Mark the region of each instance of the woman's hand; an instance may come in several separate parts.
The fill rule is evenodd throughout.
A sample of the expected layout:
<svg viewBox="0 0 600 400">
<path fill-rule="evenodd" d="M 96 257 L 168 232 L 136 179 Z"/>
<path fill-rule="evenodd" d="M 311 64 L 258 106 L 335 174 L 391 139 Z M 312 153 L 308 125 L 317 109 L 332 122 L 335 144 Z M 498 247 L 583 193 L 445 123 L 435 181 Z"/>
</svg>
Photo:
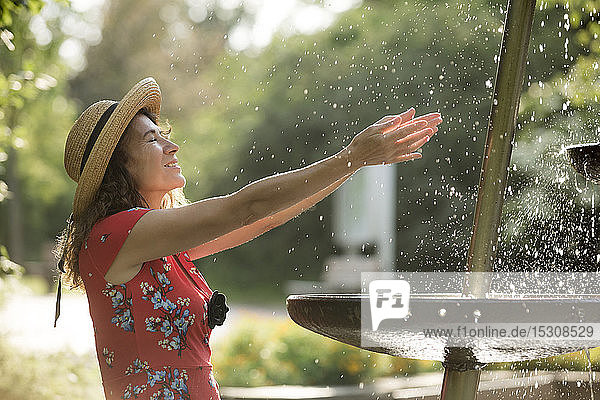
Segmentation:
<svg viewBox="0 0 600 400">
<path fill-rule="evenodd" d="M 421 158 L 421 154 L 416 151 L 426 143 L 438 130 L 437 125 L 442 122 L 441 113 L 431 113 L 414 119 L 415 111 L 412 107 L 407 111 L 398 115 L 385 116 L 355 136 L 349 145 L 345 149 L 350 167 L 359 168 L 363 166 L 391 164 Z"/>
</svg>

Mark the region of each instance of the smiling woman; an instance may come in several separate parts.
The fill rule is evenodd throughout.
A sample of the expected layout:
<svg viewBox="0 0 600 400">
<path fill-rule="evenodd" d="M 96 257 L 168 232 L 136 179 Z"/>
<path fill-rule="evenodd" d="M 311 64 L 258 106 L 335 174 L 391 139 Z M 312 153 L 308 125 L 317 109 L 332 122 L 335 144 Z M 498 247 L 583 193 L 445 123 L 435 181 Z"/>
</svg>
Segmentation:
<svg viewBox="0 0 600 400">
<path fill-rule="evenodd" d="M 161 130 L 157 124 L 157 117 L 143 108 L 136 115 L 125 130 L 124 139 L 125 152 L 129 155 L 127 169 L 131 174 L 137 189 L 145 200 L 150 208 L 160 208 L 165 193 L 173 189 L 185 187 L 186 179 L 181 173 L 181 169 L 178 165 L 175 153 L 179 150 L 179 146 L 169 140 L 170 129 L 166 131 Z"/>
<path fill-rule="evenodd" d="M 211 289 L 192 261 L 244 243 L 289 220 L 324 199 L 362 166 L 396 163 L 420 158 L 418 151 L 436 131 L 442 117 L 436 112 L 414 119 L 414 109 L 384 117 L 355 136 L 349 145 L 336 154 L 306 167 L 265 178 L 249 184 L 232 194 L 189 203 L 184 198 L 182 189 L 186 182 L 175 156 L 179 148 L 159 126 L 160 90 L 153 78 L 146 78 L 135 85 L 120 102 L 104 100 L 93 104 L 82 113 L 69 133 L 65 147 L 65 167 L 70 177 L 77 182 L 72 217 L 58 241 L 59 267 L 72 286 L 84 286 L 95 331 L 96 347 L 106 398 L 219 399 L 218 386 L 213 377 L 209 341 L 213 327 L 223 324 L 228 309 L 223 295 Z"/>
</svg>

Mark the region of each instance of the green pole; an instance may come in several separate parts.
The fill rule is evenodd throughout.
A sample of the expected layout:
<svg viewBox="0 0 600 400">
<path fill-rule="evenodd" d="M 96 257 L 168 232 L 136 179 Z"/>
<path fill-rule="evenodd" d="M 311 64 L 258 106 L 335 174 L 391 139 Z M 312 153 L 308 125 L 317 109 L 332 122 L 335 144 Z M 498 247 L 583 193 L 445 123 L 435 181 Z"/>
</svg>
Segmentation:
<svg viewBox="0 0 600 400">
<path fill-rule="evenodd" d="M 478 388 L 480 377 L 480 370 L 474 370 L 460 371 L 447 367 L 445 368 L 440 400 L 475 400 Z"/>
<path fill-rule="evenodd" d="M 471 349 L 454 347 L 446 348 L 445 360 L 443 364 L 445 368 L 440 400 L 475 400 L 479 382 L 481 369 L 485 364 L 478 362 Z"/>
<path fill-rule="evenodd" d="M 490 114 L 484 157 L 481 172 L 471 240 L 467 261 L 467 271 L 476 273 L 468 276 L 465 281 L 464 294 L 483 298 L 489 287 L 485 272 L 492 272 L 496 254 L 502 209 L 518 109 L 521 93 L 536 0 L 509 0 L 508 5 L 495 84 L 493 101 Z M 450 363 L 446 365 L 440 400 L 475 400 L 480 376 L 480 369 L 471 364 L 465 368 L 456 368 Z"/>
<path fill-rule="evenodd" d="M 467 271 L 472 272 L 492 272 L 496 255 L 502 209 L 518 109 L 521 93 L 536 0 L 509 0 L 495 84 L 494 93 L 489 122 L 483 162 L 480 176 L 479 187 L 470 245 L 467 260 Z M 483 296 L 488 289 L 484 282 L 480 282 L 476 279 L 465 286 L 465 293 L 479 297 Z M 474 274 L 480 276 L 486 274 Z"/>
</svg>

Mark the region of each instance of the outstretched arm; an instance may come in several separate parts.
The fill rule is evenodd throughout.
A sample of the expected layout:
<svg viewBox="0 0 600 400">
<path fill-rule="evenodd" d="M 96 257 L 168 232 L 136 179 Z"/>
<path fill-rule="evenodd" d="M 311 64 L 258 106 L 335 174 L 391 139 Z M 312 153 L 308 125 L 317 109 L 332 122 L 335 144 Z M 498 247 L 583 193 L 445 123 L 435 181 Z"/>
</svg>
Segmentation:
<svg viewBox="0 0 600 400">
<path fill-rule="evenodd" d="M 268 177 L 247 185 L 233 195 L 243 198 L 250 199 L 248 219 L 244 225 L 249 225 L 265 217 L 286 209 L 322 190 L 346 176 L 350 175 L 363 166 L 390 164 L 422 157 L 416 150 L 426 143 L 435 132 L 437 124 L 441 122 L 440 114 L 431 114 L 422 118 L 412 119 L 415 111 L 411 109 L 402 115 L 385 117 L 356 135 L 349 145 L 341 151 L 334 155 L 303 168 Z"/>
<path fill-rule="evenodd" d="M 326 196 L 362 166 L 388 164 L 420 158 L 420 154 L 416 152 L 434 134 L 442 118 L 436 113 L 414 119 L 414 109 L 400 115 L 384 117 L 355 136 L 349 145 L 337 154 L 303 168 L 271 176 L 252 183 L 232 194 L 199 201 L 179 208 L 152 210 L 143 215 L 130 232 L 105 277 L 110 283 L 123 283 L 135 276 L 141 267 L 141 263 L 179 252 L 194 249 L 194 255 L 211 253 L 208 246 L 213 246 L 212 253 L 240 244 L 290 219 Z M 221 237 L 220 246 L 215 246 Z"/>
<path fill-rule="evenodd" d="M 349 168 L 348 173 L 330 185 L 290 206 L 235 230 L 224 235 L 209 242 L 188 250 L 191 259 L 196 259 L 204 257 L 238 246 L 251 240 L 276 227 L 281 225 L 315 205 L 334 191 L 356 171 L 358 168 L 355 164 L 354 168 Z M 416 119 L 424 120 L 431 124 L 433 133 L 437 131 L 437 124 L 440 116 L 436 114 L 430 114 Z M 414 110 L 410 110 L 405 113 L 400 115 L 401 120 L 401 124 L 405 124 L 412 120 L 414 114 Z M 391 120 L 394 116 L 389 116 L 377 122 L 384 123 Z M 421 154 L 415 153 L 406 159 L 419 158 Z"/>
</svg>

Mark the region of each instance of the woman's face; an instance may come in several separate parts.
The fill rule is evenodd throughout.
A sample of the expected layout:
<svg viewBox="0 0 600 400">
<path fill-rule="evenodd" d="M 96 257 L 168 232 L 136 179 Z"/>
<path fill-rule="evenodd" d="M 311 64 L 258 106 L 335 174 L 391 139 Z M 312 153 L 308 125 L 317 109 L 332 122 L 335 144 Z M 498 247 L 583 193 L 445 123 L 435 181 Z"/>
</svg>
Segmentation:
<svg viewBox="0 0 600 400">
<path fill-rule="evenodd" d="M 160 208 L 162 199 L 166 193 L 173 189 L 185 186 L 186 181 L 177 162 L 176 153 L 180 147 L 160 134 L 160 129 L 150 118 L 142 114 L 137 114 L 132 121 L 127 133 L 128 137 L 125 144 L 125 149 L 128 156 L 127 168 L 134 180 L 137 189 L 147 202 L 151 208 Z"/>
</svg>

